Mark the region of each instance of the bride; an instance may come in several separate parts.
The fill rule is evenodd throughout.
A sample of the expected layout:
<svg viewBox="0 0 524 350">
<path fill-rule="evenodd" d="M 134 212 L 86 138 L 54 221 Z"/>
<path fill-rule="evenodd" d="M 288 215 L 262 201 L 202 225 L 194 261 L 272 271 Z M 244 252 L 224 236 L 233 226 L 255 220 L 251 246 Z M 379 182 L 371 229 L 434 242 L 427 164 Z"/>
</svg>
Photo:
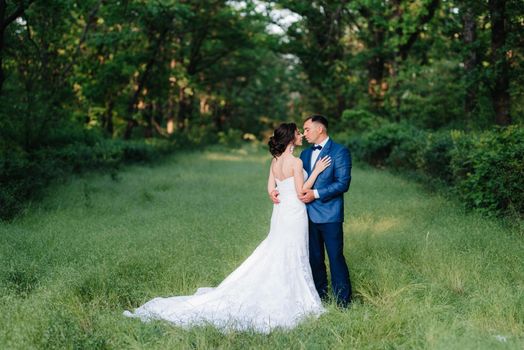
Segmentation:
<svg viewBox="0 0 524 350">
<path fill-rule="evenodd" d="M 318 175 L 332 163 L 329 158 L 320 159 L 310 177 L 305 181 L 306 174 L 303 168 L 301 160 L 293 155 L 293 150 L 296 145 L 302 145 L 302 137 L 295 123 L 283 123 L 275 131 L 269 142 L 269 148 L 273 158 L 269 171 L 268 192 L 278 189 L 280 203 L 273 206 L 269 234 L 243 263 L 215 288 L 199 288 L 195 294 L 190 296 L 158 297 L 153 299 L 131 312 L 125 310 L 124 315 L 139 318 L 144 321 L 155 319 L 166 320 L 176 325 L 186 327 L 210 324 L 223 331 L 232 330 L 252 330 L 264 333 L 268 333 L 275 328 L 291 329 L 306 317 L 316 317 L 325 311 L 314 285 L 308 254 L 308 220 L 305 204 L 298 199 L 298 194 L 312 187 Z"/>
</svg>

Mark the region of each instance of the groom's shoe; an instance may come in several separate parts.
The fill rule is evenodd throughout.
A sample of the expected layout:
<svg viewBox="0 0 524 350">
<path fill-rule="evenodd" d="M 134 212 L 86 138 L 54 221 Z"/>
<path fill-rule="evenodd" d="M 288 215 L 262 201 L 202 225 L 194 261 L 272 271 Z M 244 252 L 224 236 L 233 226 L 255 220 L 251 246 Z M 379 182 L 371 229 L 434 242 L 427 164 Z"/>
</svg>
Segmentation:
<svg viewBox="0 0 524 350">
<path fill-rule="evenodd" d="M 337 307 L 341 308 L 342 309 L 348 309 L 351 305 L 351 301 L 339 301 L 341 302 L 337 302 Z"/>
<path fill-rule="evenodd" d="M 329 302 L 330 297 L 328 292 L 327 289 L 326 289 L 322 291 L 318 291 L 318 289 L 317 288 L 317 292 L 322 302 L 326 303 Z"/>
<path fill-rule="evenodd" d="M 338 308 L 345 309 L 350 308 L 352 301 L 350 296 L 347 300 L 337 299 L 336 298 L 336 302 L 335 302 Z"/>
</svg>

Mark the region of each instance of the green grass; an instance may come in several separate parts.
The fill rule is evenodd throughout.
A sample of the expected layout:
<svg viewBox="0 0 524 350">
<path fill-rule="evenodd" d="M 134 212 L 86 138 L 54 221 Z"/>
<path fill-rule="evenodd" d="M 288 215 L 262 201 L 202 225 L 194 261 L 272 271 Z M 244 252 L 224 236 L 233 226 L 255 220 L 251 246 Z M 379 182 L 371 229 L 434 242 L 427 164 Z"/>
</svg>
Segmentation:
<svg viewBox="0 0 524 350">
<path fill-rule="evenodd" d="M 197 287 L 216 285 L 247 257 L 268 232 L 271 207 L 265 191 L 269 155 L 253 151 L 210 151 L 178 154 L 157 165 L 128 167 L 116 178 L 99 174 L 90 174 L 50 188 L 45 200 L 30 207 L 24 216 L 11 223 L 0 223 L 0 348 L 142 348 L 153 349 L 176 348 L 339 348 L 522 349 L 524 345 L 524 236 L 497 221 L 464 211 L 455 203 L 426 191 L 419 185 L 385 172 L 365 167 L 355 167 L 350 191 L 346 195 L 345 251 L 355 292 L 355 302 L 349 310 L 343 311 L 327 304 L 329 312 L 316 320 L 308 320 L 290 332 L 275 331 L 268 336 L 250 333 L 232 333 L 225 335 L 210 327 L 183 330 L 163 322 L 144 323 L 123 317 L 122 310 L 134 308 L 153 297 L 192 294 Z"/>
</svg>

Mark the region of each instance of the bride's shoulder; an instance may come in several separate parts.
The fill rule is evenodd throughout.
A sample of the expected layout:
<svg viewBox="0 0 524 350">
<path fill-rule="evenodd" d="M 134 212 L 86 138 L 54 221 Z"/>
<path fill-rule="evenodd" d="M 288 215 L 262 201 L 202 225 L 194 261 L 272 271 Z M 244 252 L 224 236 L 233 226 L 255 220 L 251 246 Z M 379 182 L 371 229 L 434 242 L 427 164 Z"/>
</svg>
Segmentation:
<svg viewBox="0 0 524 350">
<path fill-rule="evenodd" d="M 293 159 L 292 160 L 294 165 L 298 166 L 300 165 L 301 167 L 303 163 L 301 159 L 298 157 L 293 156 Z"/>
</svg>

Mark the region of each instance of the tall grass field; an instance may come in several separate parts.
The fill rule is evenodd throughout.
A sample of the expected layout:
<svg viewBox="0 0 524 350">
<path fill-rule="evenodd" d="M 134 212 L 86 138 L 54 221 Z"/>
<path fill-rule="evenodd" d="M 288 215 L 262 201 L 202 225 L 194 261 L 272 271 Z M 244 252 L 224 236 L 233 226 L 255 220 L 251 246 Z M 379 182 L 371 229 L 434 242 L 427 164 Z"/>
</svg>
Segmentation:
<svg viewBox="0 0 524 350">
<path fill-rule="evenodd" d="M 328 312 L 317 319 L 308 319 L 292 331 L 274 331 L 269 336 L 248 332 L 223 334 L 210 326 L 185 330 L 160 321 L 145 323 L 121 315 L 155 297 L 193 294 L 198 287 L 217 285 L 242 262 L 267 235 L 272 206 L 265 190 L 270 154 L 248 149 L 234 151 L 216 150 L 180 153 L 159 164 L 129 166 L 115 176 L 93 173 L 51 186 L 44 200 L 32 205 L 25 214 L 12 222 L 0 224 L 0 349 L 187 349 L 227 348 L 300 349 L 524 349 L 524 236 L 516 229 L 509 228 L 499 221 L 464 211 L 459 204 L 425 190 L 423 186 L 387 172 L 357 165 L 353 168 L 351 188 L 345 197 L 345 253 L 354 290 L 354 303 L 347 311 L 326 303 Z"/>
</svg>

